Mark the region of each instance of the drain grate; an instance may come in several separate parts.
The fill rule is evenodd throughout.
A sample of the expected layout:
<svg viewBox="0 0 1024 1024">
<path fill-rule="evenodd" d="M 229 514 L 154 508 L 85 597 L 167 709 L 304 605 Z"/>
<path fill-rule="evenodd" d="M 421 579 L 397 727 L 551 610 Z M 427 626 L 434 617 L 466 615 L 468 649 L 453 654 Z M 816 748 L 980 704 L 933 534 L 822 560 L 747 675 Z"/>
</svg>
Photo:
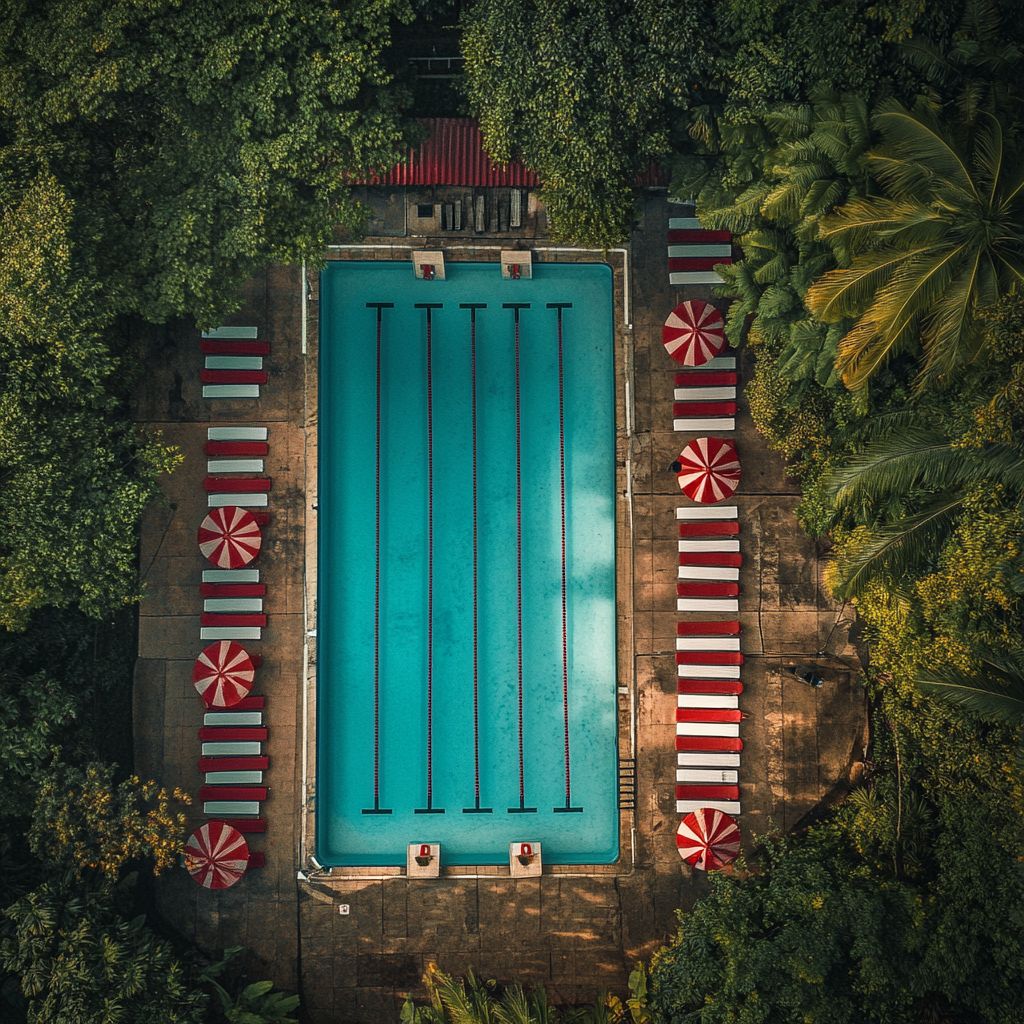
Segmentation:
<svg viewBox="0 0 1024 1024">
<path fill-rule="evenodd" d="M 636 790 L 636 770 L 634 758 L 619 758 L 619 810 L 635 810 Z"/>
</svg>

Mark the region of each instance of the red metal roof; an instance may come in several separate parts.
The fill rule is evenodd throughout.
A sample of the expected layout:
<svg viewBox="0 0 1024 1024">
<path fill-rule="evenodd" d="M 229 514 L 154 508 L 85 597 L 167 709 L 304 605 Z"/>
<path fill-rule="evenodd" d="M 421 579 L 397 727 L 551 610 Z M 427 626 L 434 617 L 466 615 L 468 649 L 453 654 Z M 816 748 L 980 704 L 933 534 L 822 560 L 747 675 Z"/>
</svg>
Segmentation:
<svg viewBox="0 0 1024 1024">
<path fill-rule="evenodd" d="M 398 165 L 387 174 L 380 183 L 390 185 L 437 185 L 538 187 L 540 183 L 539 177 L 516 160 L 503 170 L 494 165 L 484 152 L 481 132 L 476 120 L 468 118 L 430 118 L 421 120 L 431 134 L 421 145 L 418 153 L 410 149 L 407 163 Z"/>
<path fill-rule="evenodd" d="M 540 186 L 541 182 L 537 174 L 518 161 L 513 161 L 505 168 L 499 168 L 489 159 L 484 150 L 481 131 L 474 118 L 426 118 L 420 120 L 430 133 L 421 145 L 419 151 L 409 150 L 407 163 L 398 165 L 382 177 L 374 177 L 371 183 L 389 185 L 454 185 L 480 187 L 497 186 L 532 188 Z M 668 183 L 662 170 L 653 164 L 649 171 L 638 177 L 637 186 L 663 185 Z"/>
</svg>

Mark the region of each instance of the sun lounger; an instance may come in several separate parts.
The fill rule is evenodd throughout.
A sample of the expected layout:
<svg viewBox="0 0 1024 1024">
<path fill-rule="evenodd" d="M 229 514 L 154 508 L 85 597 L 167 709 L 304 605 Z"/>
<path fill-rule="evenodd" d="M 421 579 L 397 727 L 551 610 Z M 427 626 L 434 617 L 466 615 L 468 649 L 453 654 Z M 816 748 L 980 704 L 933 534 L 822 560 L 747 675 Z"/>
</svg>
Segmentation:
<svg viewBox="0 0 1024 1024">
<path fill-rule="evenodd" d="M 702 580 L 739 581 L 739 569 L 721 566 L 697 565 L 679 565 L 676 578 L 688 580 Z"/>
<path fill-rule="evenodd" d="M 677 664 L 690 663 L 702 665 L 744 665 L 744 655 L 736 651 L 708 650 L 685 650 L 677 651 L 675 656 Z"/>
<path fill-rule="evenodd" d="M 262 628 L 249 626 L 207 626 L 201 628 L 201 640 L 262 640 Z"/>
<path fill-rule="evenodd" d="M 263 727 L 206 726 L 202 726 L 199 731 L 198 738 L 205 742 L 221 741 L 226 742 L 253 741 L 264 741 L 267 737 L 267 729 Z"/>
<path fill-rule="evenodd" d="M 694 784 L 736 784 L 738 780 L 738 773 L 735 769 L 711 768 L 694 769 L 690 768 L 676 768 L 676 782 Z"/>
<path fill-rule="evenodd" d="M 735 416 L 737 408 L 735 401 L 708 401 L 700 400 L 695 395 L 693 398 L 675 402 L 673 406 L 673 417 L 722 417 Z"/>
<path fill-rule="evenodd" d="M 214 771 L 205 773 L 204 780 L 207 785 L 232 785 L 236 786 L 262 784 L 264 771 L 258 770 L 225 770 L 223 771 Z"/>
<path fill-rule="evenodd" d="M 706 387 L 690 387 L 674 389 L 673 399 L 675 403 L 704 402 L 730 402 L 733 406 L 733 414 L 735 410 L 735 400 L 737 396 L 737 389 L 733 387 L 720 387 L 708 386 Z M 684 413 L 674 413 L 674 415 L 684 415 Z"/>
<path fill-rule="evenodd" d="M 740 550 L 740 541 L 736 539 L 687 539 L 677 540 L 677 547 L 680 554 L 727 554 L 738 554 Z M 725 564 L 742 564 L 739 562 L 726 562 Z"/>
<path fill-rule="evenodd" d="M 677 676 L 681 678 L 739 679 L 741 674 L 739 665 L 710 665 L 697 663 L 677 664 Z"/>
<path fill-rule="evenodd" d="M 228 370 L 240 370 L 259 371 L 263 369 L 263 357 L 259 355 L 211 354 L 205 357 L 205 369 Z"/>
<path fill-rule="evenodd" d="M 735 431 L 735 420 L 731 418 L 678 418 L 673 420 L 673 431 L 698 433 L 709 432 L 718 433 Z"/>
<path fill-rule="evenodd" d="M 268 355 L 270 350 L 270 342 L 241 339 L 213 339 L 203 338 L 200 342 L 200 350 L 205 354 L 257 355 L 262 356 Z"/>
<path fill-rule="evenodd" d="M 260 807 L 260 801 L 234 801 L 216 800 L 203 803 L 203 812 L 206 816 L 221 818 L 236 815 L 247 815 L 258 816 Z"/>
<path fill-rule="evenodd" d="M 207 432 L 208 440 L 213 441 L 266 441 L 268 436 L 268 427 L 238 426 L 223 426 L 221 427 L 210 427 Z"/>
<path fill-rule="evenodd" d="M 258 328 L 255 326 L 224 326 L 203 332 L 201 336 L 204 339 L 256 339 L 258 334 Z"/>
<path fill-rule="evenodd" d="M 697 722 L 688 721 L 676 723 L 676 736 L 710 737 L 719 738 L 739 738 L 739 723 Z"/>
<path fill-rule="evenodd" d="M 738 652 L 740 648 L 740 641 L 738 637 L 732 636 L 676 636 L 676 651 L 733 651 Z"/>
<path fill-rule="evenodd" d="M 229 473 L 264 473 L 264 459 L 259 459 L 217 459 L 208 461 L 207 470 L 208 474 Z M 221 481 L 226 484 L 230 481 Z"/>
<path fill-rule="evenodd" d="M 682 766 L 735 767 L 740 767 L 740 755 L 736 753 L 706 752 L 679 752 L 677 756 L 677 765 Z"/>
<path fill-rule="evenodd" d="M 711 800 L 731 800 L 739 798 L 739 788 L 734 785 L 692 784 L 694 785 L 676 785 L 676 798 L 682 800 L 706 799 Z"/>
<path fill-rule="evenodd" d="M 200 591 L 201 597 L 224 598 L 233 597 L 237 598 L 248 597 L 260 597 L 265 596 L 266 586 L 262 584 L 209 583 L 201 583 Z"/>
<path fill-rule="evenodd" d="M 262 725 L 262 711 L 236 711 L 225 711 L 207 712 L 204 716 L 204 726 L 255 726 Z"/>
<path fill-rule="evenodd" d="M 260 570 L 252 568 L 242 568 L 238 569 L 211 569 L 203 570 L 202 578 L 204 583 L 217 584 L 239 583 L 248 584 L 258 583 L 260 576 Z"/>
<path fill-rule="evenodd" d="M 260 398 L 260 384 L 205 384 L 202 389 L 202 397 L 210 399 Z"/>
<path fill-rule="evenodd" d="M 269 759 L 265 756 L 251 756 L 247 757 L 201 757 L 198 762 L 198 768 L 201 773 L 216 771 L 238 771 L 255 770 L 260 771 L 268 769 Z"/>
<path fill-rule="evenodd" d="M 677 596 L 683 598 L 721 598 L 738 596 L 739 592 L 738 584 L 733 583 L 678 583 L 677 588 Z"/>
<path fill-rule="evenodd" d="M 241 833 L 262 833 L 266 832 L 266 823 L 265 819 L 255 818 L 224 818 L 224 823 L 234 828 Z"/>
<path fill-rule="evenodd" d="M 268 503 L 268 493 L 261 493 L 226 491 L 222 493 L 209 493 L 207 499 L 208 507 L 236 506 L 243 507 L 266 507 Z M 232 480 L 224 483 L 231 484 Z"/>
<path fill-rule="evenodd" d="M 738 697 L 718 694 L 678 694 L 677 699 L 677 708 L 709 708 L 738 709 Z"/>
<path fill-rule="evenodd" d="M 676 372 L 674 376 L 674 386 L 681 388 L 704 387 L 735 387 L 738 383 L 738 375 L 734 372 L 705 372 L 720 360 L 715 359 L 698 368 Z"/>
<path fill-rule="evenodd" d="M 234 757 L 256 755 L 261 753 L 261 741 L 236 741 L 226 740 L 224 741 L 210 741 L 202 743 L 201 752 L 204 757 L 216 757 L 229 756 Z"/>
<path fill-rule="evenodd" d="M 236 801 L 244 801 L 248 800 L 262 802 L 267 799 L 267 789 L 263 787 L 224 787 L 204 786 L 199 789 L 199 800 L 204 801 L 219 799 Z"/>
<path fill-rule="evenodd" d="M 226 613 L 233 612 L 246 613 L 263 611 L 263 599 L 259 597 L 216 597 L 204 599 L 204 611 Z"/>
<path fill-rule="evenodd" d="M 679 693 L 690 694 L 721 694 L 738 695 L 743 692 L 743 684 L 738 680 L 678 678 L 677 687 Z"/>
<path fill-rule="evenodd" d="M 680 727 L 678 723 L 676 729 L 677 734 L 675 745 L 676 751 L 699 752 L 719 752 L 723 751 L 740 752 L 743 748 L 743 742 L 736 734 L 731 737 L 687 734 L 679 731 Z"/>
<path fill-rule="evenodd" d="M 738 600 L 726 598 L 678 598 L 676 602 L 676 611 L 681 612 L 715 612 L 726 613 L 739 611 Z"/>
<path fill-rule="evenodd" d="M 723 505 L 694 505 L 677 507 L 676 512 L 676 520 L 734 520 L 738 518 L 738 507 Z"/>
<path fill-rule="evenodd" d="M 269 451 L 269 445 L 264 441 L 214 441 L 208 440 L 204 445 L 204 452 L 208 455 L 215 456 L 266 456 Z"/>
<path fill-rule="evenodd" d="M 677 622 L 677 636 L 698 636 L 739 635 L 741 631 L 741 624 L 737 621 L 692 622 Z"/>
<path fill-rule="evenodd" d="M 723 801 L 693 800 L 676 800 L 676 813 L 681 814 L 687 814 L 702 808 L 707 808 L 719 810 L 726 814 L 737 815 L 741 813 L 741 804 L 737 801 Z"/>
</svg>

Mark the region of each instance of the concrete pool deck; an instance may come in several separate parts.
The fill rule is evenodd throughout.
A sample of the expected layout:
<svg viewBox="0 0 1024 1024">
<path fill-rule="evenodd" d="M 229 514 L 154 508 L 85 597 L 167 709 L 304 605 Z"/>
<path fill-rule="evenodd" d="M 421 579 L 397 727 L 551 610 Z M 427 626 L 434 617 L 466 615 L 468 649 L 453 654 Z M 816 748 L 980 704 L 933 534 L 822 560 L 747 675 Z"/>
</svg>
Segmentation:
<svg viewBox="0 0 1024 1024">
<path fill-rule="evenodd" d="M 248 980 L 272 978 L 279 987 L 301 992 L 311 1021 L 395 1021 L 405 992 L 422 995 L 420 978 L 427 963 L 505 981 L 542 982 L 559 1002 L 588 1001 L 601 986 L 622 993 L 632 962 L 653 952 L 675 932 L 675 909 L 693 904 L 707 881 L 681 863 L 675 848 L 675 601 L 678 486 L 670 466 L 683 444 L 672 428 L 673 365 L 659 342 L 665 315 L 682 299 L 711 299 L 710 289 L 669 286 L 665 244 L 669 216 L 679 215 L 660 192 L 645 193 L 642 225 L 632 238 L 629 265 L 632 331 L 623 327 L 623 255 L 611 253 L 617 300 L 616 341 L 618 666 L 620 687 L 620 757 L 628 757 L 636 739 L 636 811 L 622 810 L 620 862 L 593 868 L 547 866 L 541 879 L 510 879 L 507 867 L 453 868 L 438 880 L 409 880 L 397 871 L 353 870 L 297 882 L 300 852 L 311 849 L 310 800 L 315 797 L 310 723 L 314 708 L 316 560 L 316 281 L 307 293 L 306 354 L 302 353 L 302 291 L 298 268 L 273 268 L 246 285 L 243 308 L 230 322 L 255 325 L 270 344 L 269 377 L 259 400 L 214 402 L 201 398 L 199 336 L 190 323 L 171 325 L 146 341 L 146 371 L 137 386 L 138 420 L 181 448 L 185 464 L 163 483 L 168 504 L 152 509 L 144 524 L 140 560 L 150 596 L 142 604 L 135 692 L 136 773 L 197 794 L 203 781 L 197 765 L 203 708 L 191 684 L 191 664 L 204 645 L 199 639 L 201 559 L 194 534 L 206 511 L 206 428 L 213 424 L 249 424 L 269 427 L 270 516 L 260 560 L 267 618 L 262 641 L 250 646 L 264 657 L 253 692 L 266 695 L 268 831 L 251 842 L 268 860 L 229 891 L 207 892 L 178 870 L 158 882 L 158 906 L 168 924 L 210 951 L 244 943 Z M 741 401 L 735 436 L 744 470 L 737 496 L 744 558 L 740 603 L 744 668 L 740 823 L 746 842 L 773 823 L 790 830 L 843 793 L 866 740 L 866 703 L 848 633 L 853 615 L 834 605 L 821 582 L 827 552 L 803 533 L 791 514 L 799 493 L 778 455 L 767 451 Z M 781 671 L 791 661 L 817 663 L 827 683 L 815 690 Z M 453 239 L 438 236 L 366 239 L 366 243 L 442 246 Z M 497 258 L 500 236 L 480 237 L 478 258 Z M 751 379 L 751 352 L 740 350 L 741 386 Z M 632 430 L 627 430 L 625 387 L 628 378 L 633 395 Z M 406 258 L 405 248 L 373 251 L 381 258 Z M 548 252 L 536 257 L 563 261 L 573 254 Z M 190 827 L 205 819 L 193 804 Z M 827 641 L 828 658 L 814 660 Z"/>
</svg>

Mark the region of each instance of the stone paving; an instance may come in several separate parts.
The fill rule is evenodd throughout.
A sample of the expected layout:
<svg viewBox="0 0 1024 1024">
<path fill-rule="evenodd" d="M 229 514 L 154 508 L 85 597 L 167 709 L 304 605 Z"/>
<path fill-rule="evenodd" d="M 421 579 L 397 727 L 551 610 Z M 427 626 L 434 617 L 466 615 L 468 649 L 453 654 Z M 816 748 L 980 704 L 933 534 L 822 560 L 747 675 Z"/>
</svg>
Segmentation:
<svg viewBox="0 0 1024 1024">
<path fill-rule="evenodd" d="M 210 423 L 266 425 L 270 428 L 271 519 L 261 560 L 268 616 L 256 689 L 267 697 L 268 832 L 252 841 L 268 860 L 229 891 L 207 892 L 179 870 L 159 882 L 157 900 L 167 923 L 209 951 L 244 943 L 248 979 L 272 978 L 279 987 L 300 991 L 311 1022 L 395 1022 L 404 994 L 421 995 L 425 964 L 505 981 L 542 982 L 558 1002 L 587 1001 L 600 986 L 623 993 L 630 966 L 671 938 L 677 908 L 693 905 L 707 881 L 682 864 L 675 850 L 674 776 L 676 520 L 679 491 L 670 465 L 684 443 L 672 430 L 673 365 L 659 343 L 666 313 L 685 298 L 711 298 L 709 290 L 669 287 L 664 240 L 673 206 L 654 191 L 645 194 L 642 224 L 631 241 L 631 332 L 617 319 L 619 684 L 627 688 L 620 710 L 620 755 L 629 756 L 631 688 L 634 697 L 638 792 L 635 813 L 622 812 L 621 861 L 595 869 L 546 866 L 541 879 L 510 879 L 507 867 L 455 868 L 436 880 L 412 880 L 392 869 L 295 877 L 312 843 L 311 815 L 303 816 L 315 793 L 313 738 L 303 727 L 315 714 L 315 624 L 316 280 L 309 280 L 307 351 L 303 354 L 300 275 L 296 268 L 274 268 L 249 283 L 236 323 L 254 324 L 271 344 L 270 379 L 258 401 L 213 403 L 200 398 L 198 334 L 190 324 L 174 324 L 146 338 L 147 372 L 138 385 L 138 420 L 181 448 L 186 463 L 164 483 L 167 503 L 146 516 L 140 560 L 150 595 L 142 605 L 135 691 L 136 771 L 196 793 L 203 782 L 197 766 L 202 707 L 191 685 L 191 665 L 199 651 L 200 559 L 194 534 L 205 512 L 203 443 Z M 827 552 L 802 533 L 792 514 L 799 492 L 777 455 L 767 451 L 742 404 L 735 435 L 744 473 L 737 493 L 744 558 L 740 601 L 744 666 L 742 788 L 744 840 L 774 824 L 790 830 L 842 795 L 866 741 L 866 707 L 849 632 L 852 616 L 832 603 L 821 581 Z M 401 234 L 397 208 L 436 198 L 409 190 L 376 197 L 392 236 Z M 817 664 L 827 684 L 815 690 L 780 671 L 794 661 Z M 367 244 L 443 245 L 445 236 L 366 239 Z M 517 236 L 543 244 L 543 219 L 531 216 Z M 635 431 L 627 437 L 624 398 L 627 377 L 633 390 Z M 622 254 L 611 253 L 620 315 L 624 282 Z M 537 259 L 599 258 L 599 254 L 537 253 Z M 474 258 L 497 259 L 482 247 L 509 241 L 489 235 Z M 740 352 L 742 382 L 750 380 L 750 352 Z M 384 258 L 407 258 L 407 249 L 373 253 Z M 194 806 L 189 821 L 204 820 Z"/>
</svg>

